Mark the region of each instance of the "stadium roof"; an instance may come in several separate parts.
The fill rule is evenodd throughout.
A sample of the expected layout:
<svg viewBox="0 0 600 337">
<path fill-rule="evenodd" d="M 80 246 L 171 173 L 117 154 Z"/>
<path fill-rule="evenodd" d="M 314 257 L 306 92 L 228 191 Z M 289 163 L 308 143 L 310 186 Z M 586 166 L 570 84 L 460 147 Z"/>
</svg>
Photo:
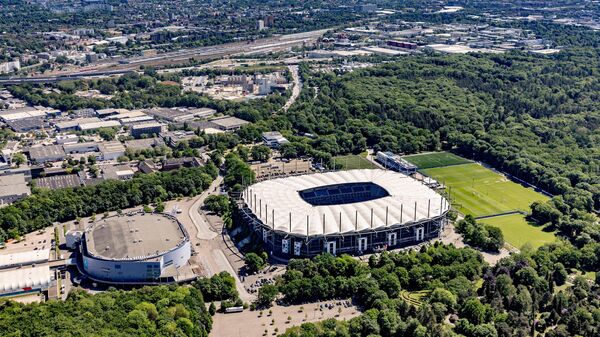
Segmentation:
<svg viewBox="0 0 600 337">
<path fill-rule="evenodd" d="M 114 216 L 99 221 L 86 232 L 86 243 L 88 251 L 92 255 L 107 259 L 124 260 L 142 259 L 159 255 L 176 247 L 185 240 L 186 234 L 173 218 L 161 215 L 137 213 L 132 215 Z"/>
<path fill-rule="evenodd" d="M 345 171 L 312 174 L 264 181 L 248 187 L 244 192 L 243 197 L 256 216 L 267 226 L 283 232 L 305 236 L 326 235 L 374 229 L 437 217 L 449 209 L 449 204 L 442 196 L 418 181 L 400 173 L 378 169 L 362 169 Z M 387 193 L 371 200 L 327 205 L 317 205 L 307 202 L 298 192 L 317 187 L 353 183 L 372 183 L 384 189 Z M 331 187 L 334 193 L 340 193 L 335 191 L 337 187 Z M 257 201 L 250 206 L 251 199 Z"/>
</svg>

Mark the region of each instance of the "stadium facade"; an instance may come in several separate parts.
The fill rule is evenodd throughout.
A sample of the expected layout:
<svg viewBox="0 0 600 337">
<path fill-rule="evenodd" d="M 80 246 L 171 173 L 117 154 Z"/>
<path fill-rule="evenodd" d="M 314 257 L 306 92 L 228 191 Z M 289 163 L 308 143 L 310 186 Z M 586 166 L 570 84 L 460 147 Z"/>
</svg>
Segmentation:
<svg viewBox="0 0 600 337">
<path fill-rule="evenodd" d="M 451 205 L 445 198 L 418 181 L 398 172 L 379 169 L 362 169 L 302 175 L 263 181 L 244 188 L 241 197 L 241 212 L 245 221 L 260 237 L 272 255 L 284 259 L 296 257 L 311 257 L 324 252 L 335 254 L 346 253 L 356 255 L 408 246 L 439 237 Z"/>
<path fill-rule="evenodd" d="M 98 221 L 90 226 L 82 233 L 80 241 L 81 262 L 83 271 L 87 276 L 94 280 L 106 283 L 125 284 L 144 284 L 165 283 L 178 281 L 179 269 L 186 265 L 191 255 L 191 247 L 188 234 L 182 225 L 175 217 L 164 214 L 147 214 L 141 212 L 111 217 Z"/>
</svg>

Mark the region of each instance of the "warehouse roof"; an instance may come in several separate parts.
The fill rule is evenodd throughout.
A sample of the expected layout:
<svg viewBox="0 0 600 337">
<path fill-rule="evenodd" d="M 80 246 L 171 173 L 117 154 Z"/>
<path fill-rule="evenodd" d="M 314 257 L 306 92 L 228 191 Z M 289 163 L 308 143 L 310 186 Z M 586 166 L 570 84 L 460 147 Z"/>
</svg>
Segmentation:
<svg viewBox="0 0 600 337">
<path fill-rule="evenodd" d="M 116 153 L 125 152 L 125 148 L 123 144 L 119 141 L 105 141 L 107 142 L 103 142 L 99 143 L 99 151 L 103 153 Z"/>
<path fill-rule="evenodd" d="M 49 260 L 50 249 L 44 249 L 42 250 L 36 250 L 21 252 L 10 254 L 0 255 L 0 268 L 11 266 L 28 264 L 32 263 L 45 262 Z"/>
<path fill-rule="evenodd" d="M 78 187 L 82 184 L 80 179 L 77 174 L 71 174 L 67 175 L 61 175 L 38 178 L 35 181 L 36 186 L 43 188 L 47 188 L 52 190 L 61 188 Z"/>
<path fill-rule="evenodd" d="M 132 215 L 114 216 L 99 221 L 91 227 L 86 235 L 86 243 L 88 251 L 91 255 L 107 259 L 141 259 L 158 255 L 166 252 L 176 247 L 186 239 L 186 234 L 175 219 L 167 216 L 152 214 L 137 213 Z"/>
<path fill-rule="evenodd" d="M 24 174 L 12 174 L 14 175 L 0 176 L 0 197 L 12 196 L 19 195 L 30 195 L 31 193 L 30 187 L 27 184 Z"/>
<path fill-rule="evenodd" d="M 209 121 L 211 123 L 217 126 L 222 129 L 228 130 L 229 129 L 238 128 L 242 126 L 251 123 L 247 121 L 236 117 L 225 116 L 227 117 L 222 117 L 213 119 Z"/>
<path fill-rule="evenodd" d="M 116 127 L 120 127 L 121 123 L 117 121 L 111 120 L 107 121 L 93 122 L 89 123 L 79 124 L 79 128 L 81 131 L 92 130 L 103 128 Z"/>
<path fill-rule="evenodd" d="M 438 216 L 449 210 L 449 203 L 436 192 L 417 181 L 401 173 L 378 169 L 364 169 L 312 174 L 268 180 L 250 186 L 244 191 L 243 198 L 253 212 L 266 226 L 282 231 L 305 236 L 342 233 L 372 229 L 417 221 Z"/>
<path fill-rule="evenodd" d="M 33 147 L 29 149 L 30 158 L 34 160 L 43 159 L 50 157 L 51 158 L 57 157 L 61 157 L 65 156 L 65 153 L 63 147 L 59 145 L 49 145 L 47 146 Z"/>
<path fill-rule="evenodd" d="M 49 265 L 39 266 L 40 267 L 13 269 L 8 271 L 0 272 L 0 293 L 8 293 L 21 291 L 25 288 L 45 288 L 49 286 L 51 282 L 51 276 L 49 268 Z"/>
</svg>

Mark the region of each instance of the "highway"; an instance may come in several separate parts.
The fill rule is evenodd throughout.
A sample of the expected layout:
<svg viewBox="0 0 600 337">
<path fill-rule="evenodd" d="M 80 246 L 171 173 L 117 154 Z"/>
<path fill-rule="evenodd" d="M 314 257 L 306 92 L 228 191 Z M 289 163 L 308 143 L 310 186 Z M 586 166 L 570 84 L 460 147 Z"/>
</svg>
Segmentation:
<svg viewBox="0 0 600 337">
<path fill-rule="evenodd" d="M 275 52 L 314 42 L 328 30 L 317 30 L 308 32 L 278 36 L 251 41 L 236 42 L 213 46 L 202 47 L 191 49 L 184 49 L 151 56 L 129 58 L 109 62 L 105 61 L 82 68 L 54 73 L 50 75 L 43 75 L 28 77 L 13 77 L 0 79 L 0 85 L 11 85 L 27 83 L 42 83 L 85 78 L 102 77 L 123 74 L 140 70 L 140 66 L 163 66 L 183 63 L 191 59 L 199 60 L 244 54 L 252 54 L 268 52 Z"/>
</svg>

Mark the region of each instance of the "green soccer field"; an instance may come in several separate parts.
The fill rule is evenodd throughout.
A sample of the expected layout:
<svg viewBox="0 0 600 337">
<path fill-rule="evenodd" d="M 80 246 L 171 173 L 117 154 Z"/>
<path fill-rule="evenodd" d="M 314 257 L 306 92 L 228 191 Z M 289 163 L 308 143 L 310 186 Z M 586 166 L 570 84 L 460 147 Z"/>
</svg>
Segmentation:
<svg viewBox="0 0 600 337">
<path fill-rule="evenodd" d="M 345 156 L 337 156 L 333 158 L 336 165 L 339 164 L 342 170 L 361 169 L 370 169 L 377 168 L 375 165 L 361 155 L 347 155 Z"/>
<path fill-rule="evenodd" d="M 501 175 L 476 163 L 471 163 L 421 170 L 424 174 L 428 175 L 446 185 L 454 207 L 464 214 L 471 214 L 476 217 L 496 214 L 509 211 L 520 210 L 530 212 L 530 203 L 540 200 L 547 200 L 548 198 L 530 188 L 524 187 L 507 179 Z"/>
<path fill-rule="evenodd" d="M 436 152 L 434 153 L 418 154 L 414 155 L 404 156 L 403 158 L 417 166 L 420 169 L 426 169 L 430 168 L 461 164 L 470 163 L 471 161 L 448 152 Z"/>
<path fill-rule="evenodd" d="M 502 231 L 506 242 L 519 249 L 523 247 L 527 242 L 534 248 L 538 248 L 544 244 L 556 241 L 555 235 L 551 232 L 544 231 L 543 228 L 528 223 L 523 215 L 519 214 L 510 214 L 512 215 L 507 215 L 477 220 L 480 222 L 500 228 Z"/>
</svg>

